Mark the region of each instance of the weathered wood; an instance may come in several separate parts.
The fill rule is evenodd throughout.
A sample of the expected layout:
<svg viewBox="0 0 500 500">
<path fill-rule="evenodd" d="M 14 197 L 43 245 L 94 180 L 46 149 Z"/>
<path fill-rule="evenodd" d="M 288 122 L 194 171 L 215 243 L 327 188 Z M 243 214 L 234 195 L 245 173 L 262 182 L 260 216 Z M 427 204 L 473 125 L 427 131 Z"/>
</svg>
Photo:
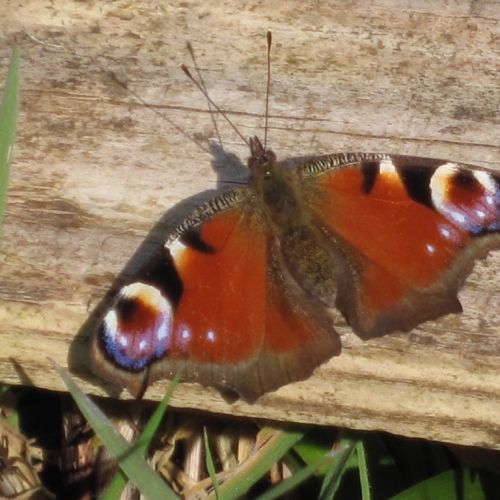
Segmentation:
<svg viewBox="0 0 500 500">
<path fill-rule="evenodd" d="M 229 152 L 244 160 L 248 152 L 239 139 L 218 116 L 224 150 L 206 141 L 217 140 L 205 100 L 178 68 L 178 62 L 191 63 L 184 43 L 192 42 L 210 94 L 228 113 L 244 135 L 262 134 L 265 81 L 265 30 L 271 27 L 274 38 L 269 142 L 280 158 L 341 151 L 366 150 L 449 158 L 499 169 L 500 13 L 493 2 L 432 2 L 417 8 L 400 1 L 343 3 L 290 1 L 249 4 L 241 1 L 165 2 L 158 1 L 97 3 L 35 0 L 21 2 L 10 0 L 0 16 L 2 82 L 15 33 L 22 52 L 22 105 L 0 259 L 0 381 L 63 390 L 63 386 L 46 359 L 48 355 L 65 367 L 70 350 L 71 367 L 88 393 L 104 394 L 101 381 L 84 376 L 88 327 L 81 327 L 146 235 L 152 247 L 166 229 L 161 225 L 149 232 L 156 220 L 170 223 L 241 176 L 241 167 Z M 339 319 L 344 345 L 343 354 L 320 368 L 310 380 L 283 388 L 252 405 L 225 403 L 216 391 L 189 384 L 178 387 L 173 406 L 271 419 L 383 430 L 403 435 L 500 448 L 500 252 L 495 253 L 476 267 L 460 295 L 466 313 L 427 323 L 408 335 L 396 334 L 362 344 Z M 184 132 L 136 100 L 107 74 L 112 72 Z M 159 383 L 149 390 L 146 397 L 159 398 L 167 383 Z M 145 246 L 131 262 L 130 270 L 152 250 Z M 203 148 L 186 137 L 197 137 Z"/>
</svg>

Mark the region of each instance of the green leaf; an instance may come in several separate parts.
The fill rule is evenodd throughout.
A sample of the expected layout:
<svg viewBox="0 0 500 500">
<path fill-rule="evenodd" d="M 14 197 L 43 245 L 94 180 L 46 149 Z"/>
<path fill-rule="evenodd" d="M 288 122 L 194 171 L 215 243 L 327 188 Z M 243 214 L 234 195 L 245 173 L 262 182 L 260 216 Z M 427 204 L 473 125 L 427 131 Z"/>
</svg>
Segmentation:
<svg viewBox="0 0 500 500">
<path fill-rule="evenodd" d="M 2 223 L 5 205 L 10 164 L 15 135 L 17 115 L 19 99 L 19 52 L 16 45 L 13 52 L 6 80 L 2 101 L 0 107 L 0 227 Z"/>
<path fill-rule="evenodd" d="M 217 500 L 220 498 L 220 493 L 219 486 L 216 474 L 215 466 L 210 448 L 209 442 L 208 435 L 206 428 L 204 427 L 203 431 L 204 447 L 205 451 L 206 463 L 207 470 L 212 481 L 213 486 L 215 491 L 215 495 Z"/>
<path fill-rule="evenodd" d="M 137 441 L 135 447 L 138 453 L 144 455 L 164 416 L 173 392 L 179 381 L 180 376 L 177 372 L 171 383 L 162 400 L 147 423 Z M 121 469 L 117 474 L 115 474 L 101 500 L 119 500 L 129 478 Z M 136 473 L 130 475 L 130 480 L 137 484 L 134 478 Z"/>
<path fill-rule="evenodd" d="M 440 474 L 418 484 L 391 498 L 391 500 L 426 500 L 430 499 L 449 500 L 488 500 L 494 498 L 500 498 L 500 490 L 498 476 L 482 471 L 474 471 L 465 467 L 465 469 L 451 470 Z"/>
<path fill-rule="evenodd" d="M 341 442 L 340 446 L 345 447 L 346 452 L 342 455 L 334 462 L 331 465 L 327 471 L 322 486 L 319 498 L 322 500 L 328 500 L 333 499 L 336 492 L 340 484 L 340 482 L 346 470 L 347 470 L 349 461 L 353 454 L 356 448 L 357 440 L 343 439 Z"/>
<path fill-rule="evenodd" d="M 338 437 L 338 429 L 325 427 L 312 427 L 304 438 L 294 446 L 294 450 L 306 464 L 311 464 L 316 462 L 324 457 L 331 452 L 332 448 Z"/>
<path fill-rule="evenodd" d="M 282 430 L 266 427 L 259 432 L 259 434 L 256 440 L 262 442 L 257 451 L 244 462 L 240 466 L 238 471 L 236 472 L 219 487 L 219 498 L 225 500 L 237 499 L 246 493 L 252 485 L 256 483 L 259 479 L 271 469 L 273 465 L 283 457 L 304 435 L 306 430 L 296 429 Z"/>
<path fill-rule="evenodd" d="M 53 362 L 55 368 L 70 392 L 80 410 L 100 439 L 125 473 L 134 483 L 148 500 L 178 500 L 177 496 L 167 485 L 156 472 L 152 470 L 143 457 L 136 451 L 138 446 L 132 446 L 122 437 L 100 409 L 88 398 L 72 379 L 66 371 Z"/>
<path fill-rule="evenodd" d="M 371 492 L 367 462 L 367 458 L 363 441 L 358 441 L 356 447 L 356 451 L 358 462 L 361 490 L 363 500 L 371 500 Z"/>
<path fill-rule="evenodd" d="M 341 460 L 343 455 L 351 452 L 346 448 L 340 448 L 329 452 L 318 460 L 304 467 L 294 474 L 258 498 L 258 500 L 273 500 L 282 497 L 287 493 L 291 491 L 314 474 L 318 470 L 323 467 L 327 466 L 332 463 Z"/>
</svg>

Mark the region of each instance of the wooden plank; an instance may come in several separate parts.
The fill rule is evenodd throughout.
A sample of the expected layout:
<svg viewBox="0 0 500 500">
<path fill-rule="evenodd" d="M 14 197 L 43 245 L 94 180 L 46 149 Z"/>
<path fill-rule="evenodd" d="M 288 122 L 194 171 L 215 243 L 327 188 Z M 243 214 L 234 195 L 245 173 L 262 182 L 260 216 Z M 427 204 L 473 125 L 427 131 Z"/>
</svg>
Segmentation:
<svg viewBox="0 0 500 500">
<path fill-rule="evenodd" d="M 376 151 L 449 158 L 499 169 L 500 23 L 494 3 L 362 1 L 348 7 L 342 2 L 273 2 L 253 5 L 242 1 L 69 3 L 61 0 L 8 1 L 7 15 L 1 16 L 0 77 L 4 76 L 15 32 L 22 51 L 22 106 L 0 258 L 0 381 L 64 390 L 45 357 L 49 356 L 65 367 L 69 351 L 72 369 L 88 393 L 105 394 L 110 388 L 85 373 L 89 316 L 144 238 L 146 242 L 129 264 L 128 273 L 153 249 L 168 227 L 196 205 L 240 180 L 247 152 L 240 139 L 218 118 L 224 146 L 220 148 L 204 99 L 177 67 L 179 62 L 191 62 L 184 43 L 191 40 L 211 96 L 227 111 L 243 135 L 262 134 L 265 80 L 265 30 L 271 28 L 275 39 L 269 141 L 279 158 L 343 151 Z M 422 325 L 409 335 L 395 334 L 363 344 L 338 318 L 345 351 L 319 369 L 312 378 L 263 397 L 254 405 L 224 403 L 217 391 L 186 383 L 176 391 L 173 406 L 244 416 L 371 429 L 458 443 L 500 448 L 500 272 L 500 252 L 479 263 L 460 294 L 466 312 Z M 128 83 L 128 87 L 167 116 L 168 122 L 140 103 L 107 75 L 112 72 Z M 160 382 L 148 391 L 147 398 L 158 399 L 167 385 Z M 201 148 L 186 136 L 199 138 Z"/>
</svg>

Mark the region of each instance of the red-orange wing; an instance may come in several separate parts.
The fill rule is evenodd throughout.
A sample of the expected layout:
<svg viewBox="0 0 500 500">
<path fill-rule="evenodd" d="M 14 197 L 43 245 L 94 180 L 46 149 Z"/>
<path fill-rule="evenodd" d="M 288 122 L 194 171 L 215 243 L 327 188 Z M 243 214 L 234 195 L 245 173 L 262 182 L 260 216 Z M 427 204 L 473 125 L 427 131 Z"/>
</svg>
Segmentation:
<svg viewBox="0 0 500 500">
<path fill-rule="evenodd" d="M 331 243 L 342 257 L 337 259 L 335 272 L 338 288 L 335 304 L 344 315 L 356 333 L 363 338 L 371 338 L 397 330 L 406 331 L 425 321 L 448 313 L 462 311 L 456 292 L 471 270 L 474 259 L 484 257 L 488 250 L 500 247 L 500 214 L 499 177 L 493 171 L 436 160 L 398 156 L 352 154 L 327 157 L 302 167 L 305 197 L 316 225 L 329 234 Z"/>
<path fill-rule="evenodd" d="M 207 206 L 201 207 L 175 239 L 167 243 L 165 260 L 122 290 L 114 307 L 106 316 L 99 334 L 93 342 L 92 353 L 94 371 L 103 377 L 125 385 L 133 394 L 139 394 L 147 383 L 159 378 L 169 377 L 180 369 L 184 380 L 231 388 L 250 402 L 262 394 L 293 381 L 307 378 L 318 365 L 340 352 L 340 341 L 323 307 L 312 301 L 293 281 L 280 264 L 279 247 L 263 221 L 258 207 L 252 206 L 249 200 L 218 212 L 212 208 L 221 205 L 217 199 L 210 202 L 210 217 L 205 217 Z"/>
</svg>

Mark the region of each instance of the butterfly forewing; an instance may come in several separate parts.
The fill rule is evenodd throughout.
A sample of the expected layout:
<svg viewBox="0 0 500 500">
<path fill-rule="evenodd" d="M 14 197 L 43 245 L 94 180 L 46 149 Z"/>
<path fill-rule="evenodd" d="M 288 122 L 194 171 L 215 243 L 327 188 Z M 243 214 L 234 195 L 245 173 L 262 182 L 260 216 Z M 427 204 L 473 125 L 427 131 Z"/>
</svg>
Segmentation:
<svg viewBox="0 0 500 500">
<path fill-rule="evenodd" d="M 170 377 L 179 369 L 184 380 L 231 388 L 248 401 L 288 383 L 308 377 L 316 367 L 340 351 L 340 340 L 332 327 L 329 315 L 294 282 L 280 263 L 280 246 L 252 192 L 248 190 L 236 199 L 233 194 L 223 195 L 197 210 L 166 244 L 166 254 L 171 276 L 164 282 L 152 284 L 147 276 L 140 276 L 120 293 L 115 304 L 104 320 L 100 335 L 93 342 L 94 371 L 107 378 L 114 377 L 135 394 L 140 394 L 146 384 L 159 378 Z M 163 301 L 152 303 L 153 290 L 159 290 Z M 103 365 L 102 348 L 109 363 Z M 136 328 L 140 322 L 149 327 Z M 129 376 L 134 371 L 137 378 Z"/>
</svg>

